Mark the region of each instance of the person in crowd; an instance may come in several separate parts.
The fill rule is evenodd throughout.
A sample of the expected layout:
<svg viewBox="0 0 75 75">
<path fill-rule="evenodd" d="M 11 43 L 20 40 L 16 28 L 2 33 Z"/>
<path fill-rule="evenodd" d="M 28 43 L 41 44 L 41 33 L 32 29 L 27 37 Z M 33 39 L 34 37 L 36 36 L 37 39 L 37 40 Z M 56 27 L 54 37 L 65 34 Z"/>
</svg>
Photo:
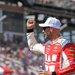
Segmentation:
<svg viewBox="0 0 75 75">
<path fill-rule="evenodd" d="M 47 18 L 46 22 L 38 25 L 40 26 L 38 27 L 42 27 L 43 29 L 42 31 L 45 35 L 46 42 L 43 44 L 42 43 L 38 43 L 34 35 L 35 35 L 34 33 L 34 29 L 33 31 L 35 24 L 36 26 L 35 22 L 36 23 L 34 19 L 28 19 L 27 22 L 27 39 L 28 45 L 31 51 L 37 54 L 44 54 L 45 62 L 45 69 L 43 70 L 39 70 L 38 73 L 40 75 L 75 75 L 75 45 L 68 40 L 69 39 L 64 38 L 60 32 L 61 23 L 60 20 L 54 17 L 51 17 Z"/>
</svg>

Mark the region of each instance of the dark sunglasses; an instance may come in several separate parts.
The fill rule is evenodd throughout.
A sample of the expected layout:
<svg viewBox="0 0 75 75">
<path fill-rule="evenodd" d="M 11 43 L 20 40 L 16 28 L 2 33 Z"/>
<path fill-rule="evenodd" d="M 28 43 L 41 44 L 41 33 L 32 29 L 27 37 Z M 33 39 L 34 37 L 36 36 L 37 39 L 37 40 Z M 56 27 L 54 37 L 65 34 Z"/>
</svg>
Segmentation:
<svg viewBox="0 0 75 75">
<path fill-rule="evenodd" d="M 47 30 L 45 29 L 49 28 L 51 27 L 43 27 L 43 30 Z"/>
</svg>

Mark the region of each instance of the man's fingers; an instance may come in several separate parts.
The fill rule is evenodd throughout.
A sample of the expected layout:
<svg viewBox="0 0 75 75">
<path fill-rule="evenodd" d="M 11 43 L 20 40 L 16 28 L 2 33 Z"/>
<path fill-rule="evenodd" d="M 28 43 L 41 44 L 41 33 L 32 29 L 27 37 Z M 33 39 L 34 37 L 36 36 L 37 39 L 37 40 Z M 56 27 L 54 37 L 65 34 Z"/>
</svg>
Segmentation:
<svg viewBox="0 0 75 75">
<path fill-rule="evenodd" d="M 35 22 L 35 20 L 33 19 L 28 19 L 27 22 L 29 24 L 34 24 Z"/>
<path fill-rule="evenodd" d="M 52 75 L 52 72 L 47 71 L 43 70 L 40 70 L 38 71 L 39 75 Z"/>
<path fill-rule="evenodd" d="M 40 70 L 38 71 L 39 75 L 44 74 L 44 70 Z"/>
<path fill-rule="evenodd" d="M 35 24 L 35 20 L 33 19 L 28 19 L 27 22 L 27 29 L 33 29 Z"/>
</svg>

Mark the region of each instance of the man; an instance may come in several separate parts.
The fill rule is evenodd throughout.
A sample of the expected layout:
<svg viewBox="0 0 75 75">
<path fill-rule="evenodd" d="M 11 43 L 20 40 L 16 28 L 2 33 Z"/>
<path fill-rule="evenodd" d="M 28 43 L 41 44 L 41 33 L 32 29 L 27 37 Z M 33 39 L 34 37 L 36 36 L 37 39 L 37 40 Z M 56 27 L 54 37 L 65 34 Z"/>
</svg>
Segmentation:
<svg viewBox="0 0 75 75">
<path fill-rule="evenodd" d="M 35 38 L 34 35 L 33 29 L 35 25 L 35 20 L 31 19 L 27 20 L 27 39 L 28 45 L 31 51 L 38 54 L 44 54 L 45 58 L 45 70 L 42 70 L 38 71 L 39 75 L 75 75 L 75 48 L 74 44 L 71 43 L 61 35 L 60 30 L 61 23 L 60 22 L 57 18 L 53 17 L 49 17 L 46 21 L 47 22 L 43 23 L 38 25 L 43 28 L 43 31 L 42 31 L 45 35 L 45 39 L 48 40 L 45 44 L 38 43 Z"/>
</svg>

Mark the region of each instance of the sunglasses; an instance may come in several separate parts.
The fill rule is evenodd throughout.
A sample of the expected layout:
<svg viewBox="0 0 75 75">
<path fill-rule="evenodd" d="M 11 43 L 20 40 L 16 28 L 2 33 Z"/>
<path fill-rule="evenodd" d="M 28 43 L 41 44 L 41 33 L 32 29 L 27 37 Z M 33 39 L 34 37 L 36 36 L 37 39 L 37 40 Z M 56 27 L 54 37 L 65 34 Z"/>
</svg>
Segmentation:
<svg viewBox="0 0 75 75">
<path fill-rule="evenodd" d="M 43 27 L 44 32 L 47 28 L 51 28 L 49 27 Z"/>
</svg>

